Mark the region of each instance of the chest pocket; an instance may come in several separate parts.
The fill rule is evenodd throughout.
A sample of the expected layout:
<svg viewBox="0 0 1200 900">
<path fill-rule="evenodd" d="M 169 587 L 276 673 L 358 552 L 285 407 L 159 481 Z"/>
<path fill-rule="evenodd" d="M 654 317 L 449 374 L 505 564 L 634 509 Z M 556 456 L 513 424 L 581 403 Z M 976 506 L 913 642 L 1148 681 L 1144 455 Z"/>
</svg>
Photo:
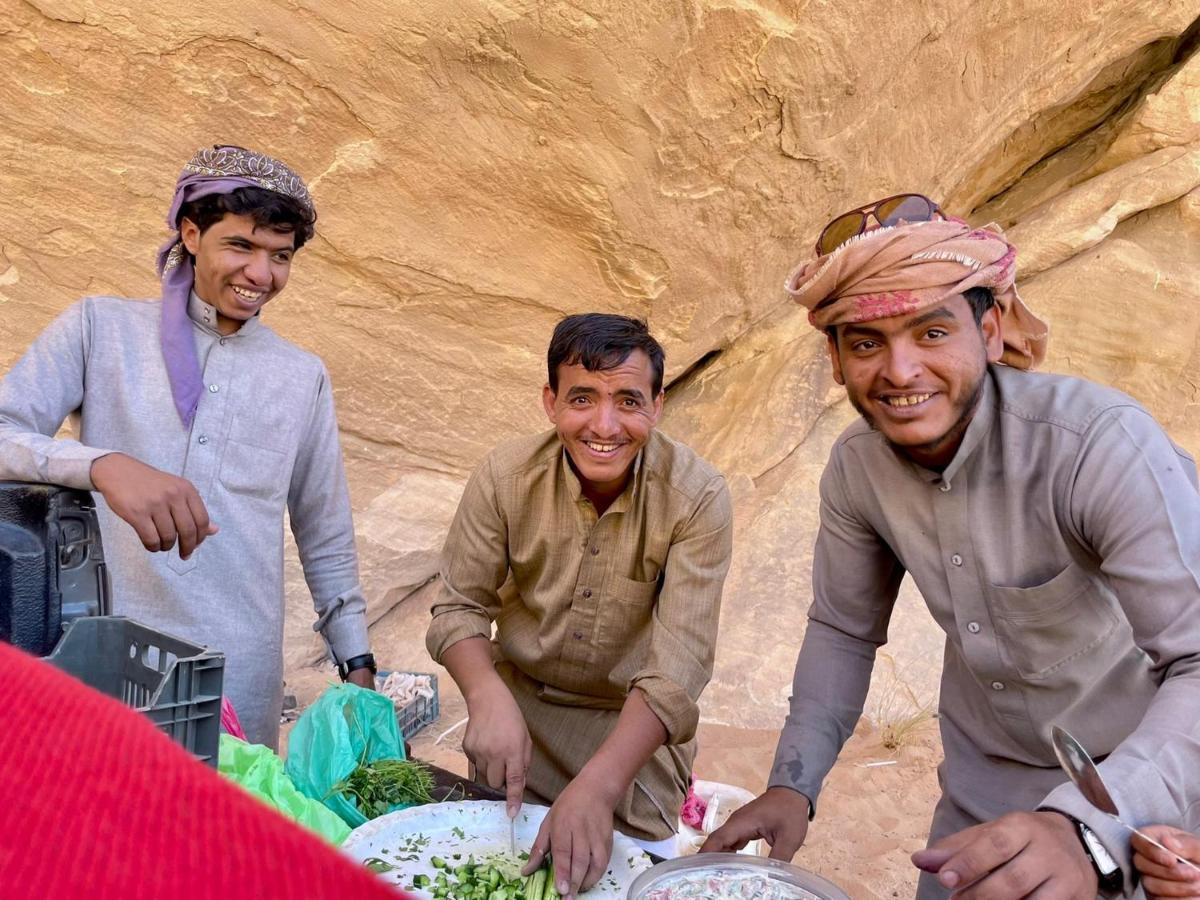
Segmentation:
<svg viewBox="0 0 1200 900">
<path fill-rule="evenodd" d="M 999 635 L 1003 638 L 1005 649 L 1022 676 L 1034 680 L 1052 679 L 1070 668 L 1073 677 L 1084 674 L 1075 670 L 1088 664 L 1089 652 L 1099 646 L 1122 621 L 1115 598 L 1098 576 L 1075 563 L 1071 564 L 1044 584 L 1023 588 L 993 586 L 989 587 L 989 602 Z M 1106 668 L 1108 661 L 1099 661 Z"/>
<path fill-rule="evenodd" d="M 658 580 L 644 582 L 616 575 L 610 577 L 609 587 L 600 614 L 602 623 L 601 642 L 607 645 L 633 647 L 633 642 L 648 636 L 648 629 L 659 588 Z"/>
<path fill-rule="evenodd" d="M 222 455 L 219 478 L 223 486 L 233 494 L 270 501 L 279 501 L 286 497 L 286 491 L 290 477 L 289 454 L 280 449 L 261 446 L 262 441 L 253 443 L 231 437 L 227 442 Z"/>
</svg>

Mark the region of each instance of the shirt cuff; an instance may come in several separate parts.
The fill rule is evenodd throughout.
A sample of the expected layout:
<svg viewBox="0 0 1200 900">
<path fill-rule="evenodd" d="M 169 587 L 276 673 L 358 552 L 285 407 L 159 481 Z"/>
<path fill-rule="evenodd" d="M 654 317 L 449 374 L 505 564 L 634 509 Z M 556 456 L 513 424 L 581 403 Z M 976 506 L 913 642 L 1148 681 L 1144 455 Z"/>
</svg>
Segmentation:
<svg viewBox="0 0 1200 900">
<path fill-rule="evenodd" d="M 426 647 L 432 659 L 440 665 L 444 654 L 454 644 L 471 637 L 482 637 L 490 641 L 492 636 L 492 624 L 486 613 L 463 610 L 456 610 L 435 615 L 428 629 L 426 637 Z"/>
<path fill-rule="evenodd" d="M 806 760 L 797 742 L 789 739 L 789 731 L 786 727 L 782 733 L 767 783 L 767 787 L 785 787 L 805 796 L 810 801 L 809 820 L 814 820 L 819 796 L 825 778 L 830 768 L 825 765 L 816 765 L 813 759 Z"/>
<path fill-rule="evenodd" d="M 667 745 L 683 744 L 695 737 L 699 722 L 699 708 L 685 690 L 670 678 L 661 673 L 641 673 L 630 680 L 629 689 L 637 688 L 642 691 L 648 705 L 668 731 Z"/>
<path fill-rule="evenodd" d="M 370 652 L 370 648 L 364 598 L 360 587 L 356 585 L 353 589 L 337 596 L 324 608 L 313 627 L 323 635 L 336 662 L 342 662 Z"/>
<path fill-rule="evenodd" d="M 91 479 L 91 468 L 94 461 L 115 451 L 106 449 L 89 447 L 81 444 L 56 447 L 54 455 L 47 460 L 47 482 L 81 490 L 93 491 L 97 489 Z"/>
</svg>

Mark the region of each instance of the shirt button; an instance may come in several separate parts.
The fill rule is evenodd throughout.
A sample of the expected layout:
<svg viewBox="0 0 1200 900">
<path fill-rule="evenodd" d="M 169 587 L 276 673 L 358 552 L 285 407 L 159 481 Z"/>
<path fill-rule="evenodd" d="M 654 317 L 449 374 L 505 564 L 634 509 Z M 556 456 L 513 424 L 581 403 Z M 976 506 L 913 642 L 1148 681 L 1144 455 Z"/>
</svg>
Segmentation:
<svg viewBox="0 0 1200 900">
<path fill-rule="evenodd" d="M 945 492 L 949 492 L 951 489 L 951 485 L 948 483 L 942 483 L 939 488 L 940 491 Z"/>
<path fill-rule="evenodd" d="M 977 634 L 981 631 L 981 627 L 979 623 L 973 621 L 968 623 L 967 628 L 968 631 L 973 634 Z"/>
<path fill-rule="evenodd" d="M 1003 682 L 997 681 L 993 681 L 991 684 L 991 688 L 995 691 L 1000 691 L 1004 690 L 1006 686 Z"/>
<path fill-rule="evenodd" d="M 591 546 L 590 551 L 591 555 L 595 556 L 600 553 L 600 548 L 597 546 Z"/>
<path fill-rule="evenodd" d="M 219 390 L 219 386 L 216 384 L 210 384 L 208 388 L 210 393 L 217 393 Z"/>
<path fill-rule="evenodd" d="M 200 435 L 198 438 L 198 443 L 202 445 L 207 444 L 209 439 L 206 435 Z"/>
<path fill-rule="evenodd" d="M 591 597 L 592 593 L 591 589 L 584 589 L 582 593 L 583 598 L 587 599 Z"/>
<path fill-rule="evenodd" d="M 963 558 L 958 554 L 954 554 L 951 558 L 951 562 L 956 566 L 962 566 L 963 562 Z"/>
<path fill-rule="evenodd" d="M 572 634 L 574 640 L 582 640 L 584 636 L 582 632 L 577 631 Z"/>
<path fill-rule="evenodd" d="M 224 346 L 227 344 L 228 340 L 227 338 L 223 338 L 219 339 L 219 341 L 220 346 Z"/>
</svg>

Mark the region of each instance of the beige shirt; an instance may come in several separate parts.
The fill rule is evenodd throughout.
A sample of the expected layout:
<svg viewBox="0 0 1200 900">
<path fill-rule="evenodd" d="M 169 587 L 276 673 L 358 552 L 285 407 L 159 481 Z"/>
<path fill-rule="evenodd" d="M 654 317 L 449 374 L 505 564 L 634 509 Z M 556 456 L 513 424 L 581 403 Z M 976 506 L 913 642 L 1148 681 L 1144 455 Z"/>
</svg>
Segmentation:
<svg viewBox="0 0 1200 900">
<path fill-rule="evenodd" d="M 365 603 L 359 581 L 352 518 L 329 377 L 320 359 L 280 338 L 256 317 L 227 337 L 217 331 L 216 310 L 192 294 L 189 309 L 206 388 L 190 431 L 183 426 L 174 405 L 159 342 L 160 302 L 90 297 L 71 306 L 44 331 L 0 382 L 0 478 L 55 483 L 91 491 L 91 461 L 115 450 L 193 482 L 218 528 L 185 562 L 174 549 L 167 553 L 146 552 L 132 527 L 118 518 L 96 493 L 106 559 L 112 576 L 115 612 L 226 653 L 224 694 L 231 698 L 250 740 L 273 746 L 277 743 L 282 692 L 284 518 L 287 511 L 323 635 L 341 660 L 368 652 Z M 66 417 L 74 412 L 79 440 L 53 438 Z"/>
<path fill-rule="evenodd" d="M 791 786 L 813 799 L 862 710 L 876 648 L 883 644 L 901 576 L 909 571 L 946 636 L 940 709 L 945 761 L 940 773 L 946 797 L 981 822 L 1013 810 L 1050 806 L 1089 823 L 1129 871 L 1128 835 L 1086 804 L 1058 767 L 1049 739 L 1052 724 L 1065 726 L 1095 757 L 1107 757 L 1100 767 L 1122 812 L 1135 823 L 1196 821 L 1200 792 L 1200 507 L 1194 463 L 1138 404 L 1121 393 L 1085 381 L 994 366 L 989 371 L 981 404 L 953 461 L 940 476 L 902 459 L 860 419 L 838 439 L 821 482 L 821 525 L 816 545 L 809 624 L 796 668 L 791 709 L 778 749 L 770 784 Z"/>
<path fill-rule="evenodd" d="M 698 698 L 711 676 L 722 588 L 731 555 L 731 504 L 723 476 L 688 448 L 654 431 L 642 451 L 631 484 L 600 517 L 585 496 L 555 431 L 506 443 L 492 452 L 470 479 L 447 538 L 439 589 L 427 638 L 428 650 L 438 662 L 447 648 L 468 636 L 491 637 L 493 620 L 502 657 L 538 683 L 539 698 L 548 703 L 599 709 L 619 709 L 633 686 L 640 688 L 675 744 L 691 740 L 698 724 Z"/>
</svg>

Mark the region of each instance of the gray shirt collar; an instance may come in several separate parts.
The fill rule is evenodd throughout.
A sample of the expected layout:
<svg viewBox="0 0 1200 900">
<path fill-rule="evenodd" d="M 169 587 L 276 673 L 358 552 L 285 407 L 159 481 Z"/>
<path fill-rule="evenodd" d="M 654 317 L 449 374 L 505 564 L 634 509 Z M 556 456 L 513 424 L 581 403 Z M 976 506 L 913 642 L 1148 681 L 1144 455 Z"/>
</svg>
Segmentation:
<svg viewBox="0 0 1200 900">
<path fill-rule="evenodd" d="M 220 337 L 233 337 L 252 334 L 261 324 L 261 310 L 250 319 L 244 322 L 239 330 L 229 335 L 221 335 L 218 329 L 217 309 L 200 298 L 193 289 L 189 295 L 187 311 L 190 318 L 205 331 Z"/>
</svg>

